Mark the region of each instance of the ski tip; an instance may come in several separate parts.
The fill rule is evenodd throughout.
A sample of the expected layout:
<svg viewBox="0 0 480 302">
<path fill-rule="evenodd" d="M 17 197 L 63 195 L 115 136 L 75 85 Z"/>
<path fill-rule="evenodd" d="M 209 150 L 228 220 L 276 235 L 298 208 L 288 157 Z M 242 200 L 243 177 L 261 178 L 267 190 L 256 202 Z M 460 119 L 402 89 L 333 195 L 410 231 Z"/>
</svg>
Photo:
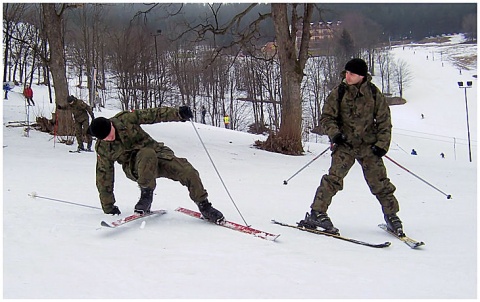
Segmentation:
<svg viewBox="0 0 480 302">
<path fill-rule="evenodd" d="M 108 223 L 104 221 L 101 221 L 101 226 L 112 228 L 114 227 Z"/>
<path fill-rule="evenodd" d="M 280 234 L 276 235 L 266 237 L 268 238 L 263 238 L 266 239 L 270 241 L 278 242 L 279 241 L 275 241 L 280 237 Z"/>
<path fill-rule="evenodd" d="M 425 245 L 426 244 L 422 241 L 423 242 L 418 242 L 411 246 L 412 249 L 416 249 L 417 248 Z"/>
</svg>

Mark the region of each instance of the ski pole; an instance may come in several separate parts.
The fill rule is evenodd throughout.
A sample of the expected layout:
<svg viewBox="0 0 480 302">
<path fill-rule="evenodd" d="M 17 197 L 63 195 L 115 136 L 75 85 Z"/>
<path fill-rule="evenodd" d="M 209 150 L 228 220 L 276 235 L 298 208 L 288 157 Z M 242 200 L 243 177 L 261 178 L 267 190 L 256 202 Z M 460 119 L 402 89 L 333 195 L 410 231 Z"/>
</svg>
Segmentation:
<svg viewBox="0 0 480 302">
<path fill-rule="evenodd" d="M 30 193 L 32 194 L 28 194 L 30 197 L 35 198 L 40 198 L 54 201 L 64 203 L 70 204 L 78 206 L 87 207 L 89 208 L 102 210 L 101 208 L 87 205 L 71 202 L 63 200 L 52 198 L 37 195 L 37 193 L 35 192 Z"/>
<path fill-rule="evenodd" d="M 214 163 L 201 137 L 192 120 L 190 120 L 191 123 L 205 151 L 217 174 L 226 192 L 240 216 L 244 222 L 246 226 L 250 226 L 245 220 L 233 199 L 218 170 Z"/>
<path fill-rule="evenodd" d="M 417 175 L 401 165 L 389 157 L 390 156 L 385 155 L 385 157 L 395 164 L 409 173 L 415 177 L 431 187 L 441 193 L 446 196 L 447 199 L 451 199 L 453 197 L 449 194 L 447 194 L 442 191 L 434 186 Z"/>
<path fill-rule="evenodd" d="M 322 152 L 305 165 L 299 170 L 289 178 L 288 179 L 283 181 L 283 184 L 286 185 L 287 185 L 289 180 L 290 180 L 298 174 L 304 169 L 308 166 L 314 161 L 324 154 L 325 153 L 330 149 L 330 146 L 329 146 Z"/>
</svg>

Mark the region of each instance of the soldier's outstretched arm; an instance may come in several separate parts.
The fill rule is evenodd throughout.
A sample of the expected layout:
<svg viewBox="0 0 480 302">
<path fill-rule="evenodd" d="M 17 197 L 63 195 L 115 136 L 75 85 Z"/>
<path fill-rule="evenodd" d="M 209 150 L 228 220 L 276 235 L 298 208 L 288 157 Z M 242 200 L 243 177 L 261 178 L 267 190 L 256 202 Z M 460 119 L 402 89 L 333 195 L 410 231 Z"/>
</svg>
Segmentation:
<svg viewBox="0 0 480 302">
<path fill-rule="evenodd" d="M 130 122 L 140 124 L 152 124 L 161 122 L 180 121 L 182 120 L 179 114 L 178 109 L 171 107 L 160 107 L 156 108 L 137 110 L 129 113 L 127 118 Z"/>
</svg>

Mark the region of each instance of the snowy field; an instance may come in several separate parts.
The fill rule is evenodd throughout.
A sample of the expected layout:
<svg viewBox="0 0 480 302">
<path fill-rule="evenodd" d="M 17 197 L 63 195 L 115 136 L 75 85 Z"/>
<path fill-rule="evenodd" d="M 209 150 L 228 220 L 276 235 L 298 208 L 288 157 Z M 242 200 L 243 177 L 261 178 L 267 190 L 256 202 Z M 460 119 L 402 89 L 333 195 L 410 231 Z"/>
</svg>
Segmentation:
<svg viewBox="0 0 480 302">
<path fill-rule="evenodd" d="M 32 131 L 26 136 L 23 127 L 7 127 L 9 122 L 25 120 L 25 102 L 17 86 L 3 105 L 3 298 L 86 298 L 90 299 L 151 298 L 164 299 L 185 298 L 332 299 L 343 298 L 388 299 L 395 298 L 410 299 L 477 298 L 477 92 L 477 65 L 460 71 L 454 64 L 454 57 L 477 54 L 477 45 L 460 45 L 456 36 L 450 43 L 401 46 L 392 49 L 393 58 L 406 60 L 414 78 L 404 94 L 408 104 L 392 107 L 393 137 L 389 156 L 442 191 L 454 197 L 449 199 L 385 158 L 390 179 L 397 188 L 396 195 L 400 203 L 400 216 L 406 234 L 427 244 L 415 251 L 376 227 L 384 221 L 380 206 L 368 189 L 358 163 L 354 166 L 345 180 L 344 189 L 334 198 L 328 213 L 342 235 L 374 243 L 393 242 L 389 248 L 376 249 L 281 227 L 270 223 L 271 218 L 292 224 L 302 219 L 309 208 L 321 177 L 330 167 L 330 151 L 322 156 L 285 185 L 283 181 L 327 148 L 326 144 L 305 142 L 306 155 L 295 157 L 265 152 L 252 147 L 254 141 L 263 137 L 190 122 L 167 123 L 145 126 L 151 136 L 172 148 L 177 156 L 187 158 L 199 171 L 212 203 L 231 221 L 244 223 L 224 189 L 193 128 L 197 129 L 243 217 L 253 227 L 281 235 L 275 243 L 213 225 L 173 211 L 180 206 L 197 210 L 185 188 L 178 183 L 164 179 L 158 179 L 152 208 L 168 210 L 166 215 L 146 219 L 145 228 L 137 221 L 115 230 L 102 228 L 99 221 L 114 219 L 100 210 L 29 196 L 33 191 L 40 196 L 100 207 L 95 181 L 95 153 L 68 153 L 76 147 L 57 143 L 46 133 Z M 115 190 L 117 203 L 124 217 L 132 212 L 139 195 L 137 185 L 126 178 L 117 164 Z M 35 105 L 29 114 L 50 116 L 53 106 L 48 100 L 46 88 L 33 85 Z M 473 81 L 473 89 L 467 90 L 473 161 L 469 163 L 464 91 L 456 86 L 458 81 Z M 95 115 L 110 117 L 119 111 L 105 110 Z M 409 155 L 412 148 L 418 152 L 417 156 Z"/>
</svg>

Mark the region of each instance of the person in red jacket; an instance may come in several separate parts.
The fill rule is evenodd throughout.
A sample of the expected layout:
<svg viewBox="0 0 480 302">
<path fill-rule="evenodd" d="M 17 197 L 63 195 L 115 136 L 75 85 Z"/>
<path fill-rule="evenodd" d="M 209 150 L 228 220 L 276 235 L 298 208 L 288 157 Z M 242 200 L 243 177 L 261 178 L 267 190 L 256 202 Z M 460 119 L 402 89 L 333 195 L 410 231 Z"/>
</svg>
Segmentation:
<svg viewBox="0 0 480 302">
<path fill-rule="evenodd" d="M 28 106 L 32 105 L 29 103 L 31 102 L 35 107 L 35 104 L 33 100 L 33 91 L 29 85 L 30 84 L 26 84 L 26 85 L 24 89 L 23 94 L 24 95 L 27 102 L 28 102 Z"/>
</svg>

